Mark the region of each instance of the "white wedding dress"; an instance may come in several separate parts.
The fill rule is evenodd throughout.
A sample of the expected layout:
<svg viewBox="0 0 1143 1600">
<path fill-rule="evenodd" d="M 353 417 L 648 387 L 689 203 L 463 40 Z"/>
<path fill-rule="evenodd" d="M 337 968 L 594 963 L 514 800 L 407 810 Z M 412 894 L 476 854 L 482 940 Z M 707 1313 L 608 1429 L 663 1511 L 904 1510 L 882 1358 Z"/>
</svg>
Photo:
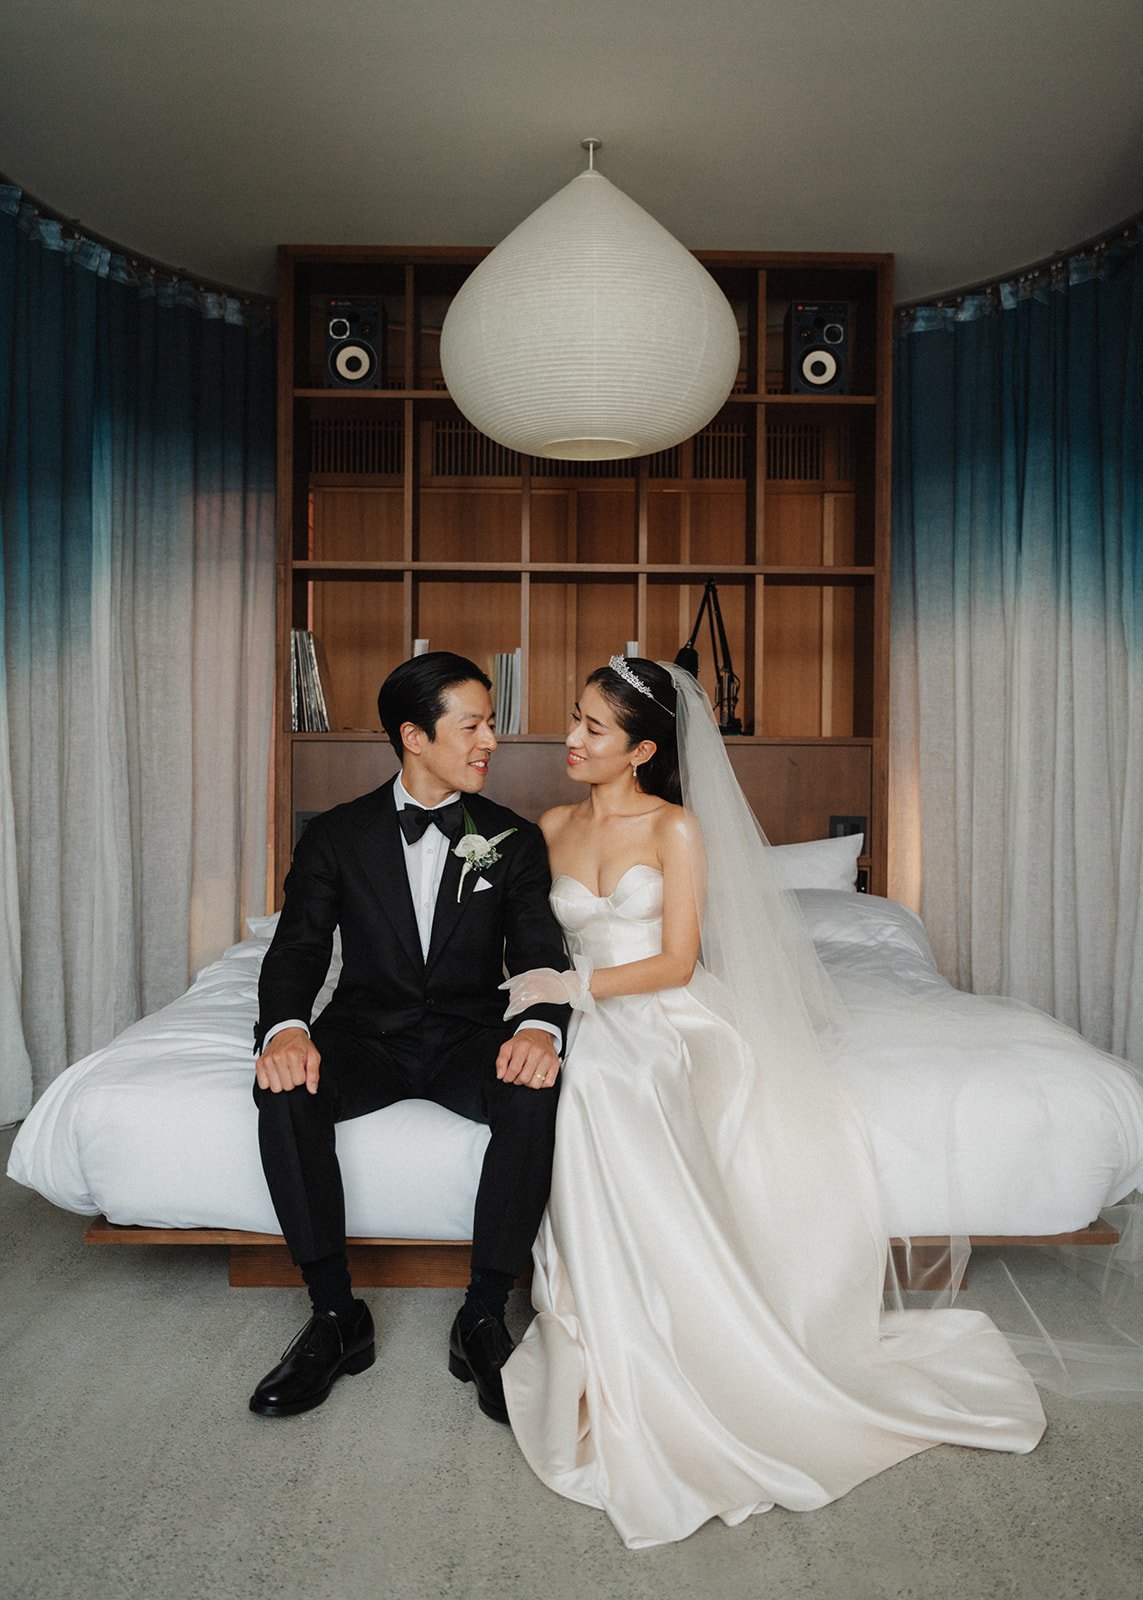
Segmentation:
<svg viewBox="0 0 1143 1600">
<path fill-rule="evenodd" d="M 1035 1387 L 989 1319 L 971 1310 L 882 1311 L 885 1247 L 874 1169 L 864 1126 L 826 1063 L 810 1067 L 801 1033 L 775 1001 L 772 1025 L 747 1044 L 734 1019 L 744 1014 L 725 984 L 700 965 L 686 988 L 600 1001 L 594 1014 L 575 1016 L 562 1083 L 551 1199 L 535 1248 L 534 1320 L 503 1372 L 512 1426 L 526 1459 L 545 1484 L 567 1497 L 605 1510 L 630 1548 L 681 1539 L 713 1516 L 731 1524 L 776 1505 L 798 1510 L 820 1507 L 887 1467 L 940 1442 L 1026 1453 L 1041 1437 L 1045 1419 Z M 636 865 L 602 898 L 568 876 L 556 878 L 550 899 L 572 952 L 609 967 L 657 954 L 661 948 L 662 876 L 653 866 Z M 757 972 L 774 970 L 776 958 L 753 951 Z"/>
</svg>

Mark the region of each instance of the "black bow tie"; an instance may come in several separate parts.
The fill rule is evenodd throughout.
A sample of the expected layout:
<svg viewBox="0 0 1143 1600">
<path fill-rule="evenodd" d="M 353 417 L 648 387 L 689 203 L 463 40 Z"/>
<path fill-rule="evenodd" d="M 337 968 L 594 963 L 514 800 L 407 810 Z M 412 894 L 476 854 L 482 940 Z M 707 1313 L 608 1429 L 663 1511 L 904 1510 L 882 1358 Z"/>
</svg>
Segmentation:
<svg viewBox="0 0 1143 1600">
<path fill-rule="evenodd" d="M 398 813 L 398 821 L 405 840 L 411 845 L 419 841 L 430 826 L 435 825 L 451 841 L 455 843 L 464 831 L 463 803 L 459 799 L 434 809 L 428 809 L 417 806 L 403 806 Z"/>
</svg>

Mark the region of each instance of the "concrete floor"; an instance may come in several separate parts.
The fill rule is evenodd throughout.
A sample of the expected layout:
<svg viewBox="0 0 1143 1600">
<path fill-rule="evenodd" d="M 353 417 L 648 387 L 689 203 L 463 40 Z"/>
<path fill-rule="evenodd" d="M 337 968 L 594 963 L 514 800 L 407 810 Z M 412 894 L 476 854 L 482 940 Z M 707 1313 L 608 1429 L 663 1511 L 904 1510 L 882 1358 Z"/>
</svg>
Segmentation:
<svg viewBox="0 0 1143 1600">
<path fill-rule="evenodd" d="M 285 1422 L 255 1418 L 245 1407 L 250 1390 L 306 1316 L 304 1296 L 289 1290 L 230 1290 L 222 1252 L 208 1249 L 83 1247 L 81 1220 L 0 1178 L 0 1349 L 0 1597 L 4 1600 L 353 1600 L 427 1600 L 431 1597 L 638 1600 L 734 1600 L 771 1595 L 786 1600 L 1137 1600 L 1143 1588 L 1143 1404 L 1133 1400 L 1063 1400 L 1048 1393 L 1049 1433 L 1032 1456 L 1016 1457 L 942 1447 L 911 1459 L 814 1514 L 774 1511 L 733 1530 L 711 1523 L 680 1545 L 629 1554 L 601 1514 L 555 1497 L 532 1476 L 508 1432 L 477 1413 L 471 1390 L 448 1377 L 443 1350 L 457 1297 L 452 1290 L 365 1291 L 379 1328 L 379 1361 L 367 1374 L 342 1379 L 321 1409 Z M 979 1264 L 971 1300 L 989 1307 L 989 1268 Z M 0 1132 L 2 1166 L 13 1134 Z M 1059 1296 L 1075 1291 L 1060 1273 Z"/>
</svg>

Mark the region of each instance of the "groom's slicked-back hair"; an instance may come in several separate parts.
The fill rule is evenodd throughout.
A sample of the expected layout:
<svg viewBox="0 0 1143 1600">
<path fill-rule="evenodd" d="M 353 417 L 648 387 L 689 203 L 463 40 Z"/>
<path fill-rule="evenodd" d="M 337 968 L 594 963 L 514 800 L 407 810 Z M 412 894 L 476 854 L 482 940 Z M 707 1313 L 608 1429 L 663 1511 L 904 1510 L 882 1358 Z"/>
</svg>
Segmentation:
<svg viewBox="0 0 1143 1600">
<path fill-rule="evenodd" d="M 395 750 L 400 754 L 402 747 L 400 728 L 407 721 L 424 730 L 430 741 L 435 740 L 435 726 L 444 710 L 444 693 L 459 683 L 475 681 L 491 690 L 491 680 L 472 660 L 451 652 L 435 651 L 406 660 L 391 672 L 380 688 L 377 700 L 379 719 Z"/>
</svg>

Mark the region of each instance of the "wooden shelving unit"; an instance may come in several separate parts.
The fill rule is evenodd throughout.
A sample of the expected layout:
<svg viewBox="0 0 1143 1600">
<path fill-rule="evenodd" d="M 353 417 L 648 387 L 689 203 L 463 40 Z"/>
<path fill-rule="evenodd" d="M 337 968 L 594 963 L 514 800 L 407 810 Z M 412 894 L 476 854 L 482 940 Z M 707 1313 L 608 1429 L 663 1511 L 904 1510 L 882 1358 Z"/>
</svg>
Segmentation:
<svg viewBox="0 0 1143 1600">
<path fill-rule="evenodd" d="M 395 765 L 375 718 L 378 683 L 423 637 L 476 659 L 523 646 L 524 732 L 504 740 L 489 792 L 529 814 L 573 793 L 554 749 L 585 673 L 634 638 L 644 655 L 668 660 L 691 631 L 706 578 L 715 578 L 743 693 L 738 710 L 748 734 L 727 742 L 739 775 L 774 842 L 823 835 L 832 815 L 866 815 L 869 887 L 884 893 L 886 856 L 892 257 L 697 252 L 728 294 L 742 329 L 742 362 L 736 390 L 709 427 L 671 451 L 629 462 L 569 463 L 520 458 L 472 429 L 450 400 L 439 371 L 438 334 L 451 296 L 486 252 L 481 249 L 283 246 L 279 262 L 279 700 L 275 789 L 275 879 L 280 887 L 301 815 L 374 787 Z M 793 395 L 783 391 L 782 323 L 791 300 L 815 298 L 849 304 L 849 385 L 844 395 Z M 366 294 L 382 302 L 387 325 L 380 389 L 324 388 L 326 299 Z M 290 728 L 288 668 L 290 627 L 311 627 L 325 648 L 335 731 L 296 735 Z M 713 692 L 709 647 L 699 638 L 703 682 Z"/>
</svg>

